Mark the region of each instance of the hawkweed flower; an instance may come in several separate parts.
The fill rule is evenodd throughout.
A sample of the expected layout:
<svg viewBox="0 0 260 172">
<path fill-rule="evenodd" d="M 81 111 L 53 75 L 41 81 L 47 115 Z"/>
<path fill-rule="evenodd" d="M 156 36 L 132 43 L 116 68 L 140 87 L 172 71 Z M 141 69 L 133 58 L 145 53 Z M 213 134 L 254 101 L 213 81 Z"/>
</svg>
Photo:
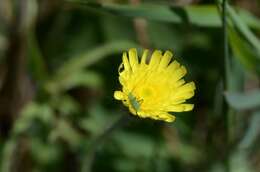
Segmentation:
<svg viewBox="0 0 260 172">
<path fill-rule="evenodd" d="M 186 68 L 178 63 L 176 60 L 172 60 L 173 55 L 170 51 L 166 51 L 163 55 L 160 50 L 155 50 L 152 54 L 149 62 L 147 64 L 148 50 L 145 50 L 139 62 L 138 54 L 136 49 L 130 49 L 128 53 L 123 52 L 122 63 L 119 68 L 119 81 L 122 86 L 122 91 L 114 91 L 114 98 L 122 101 L 124 105 L 128 107 L 131 113 L 142 118 L 151 118 L 157 120 L 162 120 L 167 122 L 171 122 L 175 120 L 175 116 L 168 113 L 171 112 L 177 112 L 190 111 L 194 108 L 193 104 L 186 104 L 186 100 L 194 96 L 195 86 L 194 82 L 186 83 L 183 78 L 187 72 Z"/>
</svg>

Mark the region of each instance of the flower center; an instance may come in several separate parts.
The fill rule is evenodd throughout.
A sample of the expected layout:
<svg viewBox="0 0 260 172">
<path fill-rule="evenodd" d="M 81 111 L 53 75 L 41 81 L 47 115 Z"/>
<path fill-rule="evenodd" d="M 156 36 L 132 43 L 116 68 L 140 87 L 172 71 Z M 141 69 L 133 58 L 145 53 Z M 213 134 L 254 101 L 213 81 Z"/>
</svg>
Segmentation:
<svg viewBox="0 0 260 172">
<path fill-rule="evenodd" d="M 155 90 L 153 88 L 149 87 L 144 87 L 142 91 L 142 97 L 145 98 L 149 98 L 154 96 L 155 92 Z"/>
</svg>

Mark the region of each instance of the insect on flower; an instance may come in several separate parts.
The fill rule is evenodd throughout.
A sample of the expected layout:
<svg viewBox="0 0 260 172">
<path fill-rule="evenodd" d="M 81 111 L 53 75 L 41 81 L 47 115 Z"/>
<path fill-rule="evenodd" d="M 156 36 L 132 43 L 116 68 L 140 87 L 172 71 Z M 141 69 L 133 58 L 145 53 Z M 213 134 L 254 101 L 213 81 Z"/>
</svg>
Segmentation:
<svg viewBox="0 0 260 172">
<path fill-rule="evenodd" d="M 167 122 L 171 122 L 175 120 L 175 116 L 168 113 L 171 112 L 176 112 L 191 111 L 193 108 L 193 104 L 186 104 L 186 100 L 194 96 L 195 88 L 194 82 L 188 82 L 187 84 L 183 78 L 187 72 L 186 68 L 178 63 L 176 60 L 171 61 L 173 54 L 169 51 L 167 51 L 163 54 L 160 50 L 155 50 L 152 54 L 149 62 L 147 64 L 148 50 L 144 51 L 139 63 L 139 61 L 136 49 L 130 49 L 128 53 L 124 52 L 122 59 L 123 61 L 119 68 L 119 80 L 123 90 L 114 92 L 114 98 L 122 101 L 124 105 L 128 107 L 131 113 L 142 118 L 151 118 L 157 120 L 162 120 Z"/>
</svg>

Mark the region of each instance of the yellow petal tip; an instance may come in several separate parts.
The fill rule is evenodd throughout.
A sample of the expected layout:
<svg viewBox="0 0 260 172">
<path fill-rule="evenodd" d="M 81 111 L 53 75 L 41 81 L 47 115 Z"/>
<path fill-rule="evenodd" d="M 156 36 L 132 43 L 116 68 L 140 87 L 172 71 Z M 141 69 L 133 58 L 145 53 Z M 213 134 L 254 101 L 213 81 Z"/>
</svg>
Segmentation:
<svg viewBox="0 0 260 172">
<path fill-rule="evenodd" d="M 194 106 L 193 104 L 186 104 L 184 107 L 184 111 L 189 111 L 193 110 Z"/>
<path fill-rule="evenodd" d="M 170 115 L 165 119 L 164 120 L 164 121 L 169 122 L 174 122 L 176 118 L 175 116 L 171 115 Z"/>
<path fill-rule="evenodd" d="M 124 96 L 123 92 L 119 91 L 115 91 L 114 94 L 114 98 L 117 100 L 123 100 Z"/>
<path fill-rule="evenodd" d="M 168 50 L 163 54 L 171 57 L 173 56 L 173 53 L 169 50 Z"/>
</svg>

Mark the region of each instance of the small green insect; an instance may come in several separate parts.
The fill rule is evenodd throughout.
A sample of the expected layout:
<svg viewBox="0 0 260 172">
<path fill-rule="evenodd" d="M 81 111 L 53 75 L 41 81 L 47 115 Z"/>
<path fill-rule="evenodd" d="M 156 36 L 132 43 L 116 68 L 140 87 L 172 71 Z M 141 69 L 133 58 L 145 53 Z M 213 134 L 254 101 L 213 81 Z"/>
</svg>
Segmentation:
<svg viewBox="0 0 260 172">
<path fill-rule="evenodd" d="M 134 97 L 132 93 L 130 93 L 128 94 L 128 98 L 130 102 L 130 103 L 136 112 L 138 112 L 140 109 L 140 104 L 136 98 Z"/>
</svg>

